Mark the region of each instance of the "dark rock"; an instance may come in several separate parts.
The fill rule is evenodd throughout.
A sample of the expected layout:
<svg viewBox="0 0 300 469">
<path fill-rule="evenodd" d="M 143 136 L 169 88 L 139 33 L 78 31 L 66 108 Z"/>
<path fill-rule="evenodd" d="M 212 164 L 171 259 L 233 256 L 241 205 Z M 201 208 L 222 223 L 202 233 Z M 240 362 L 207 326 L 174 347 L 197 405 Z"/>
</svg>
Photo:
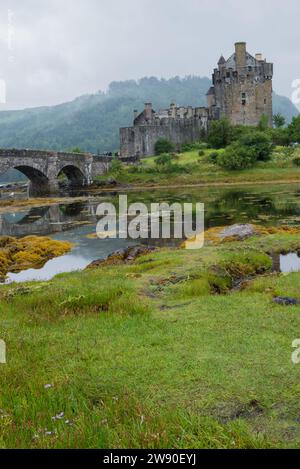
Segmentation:
<svg viewBox="0 0 300 469">
<path fill-rule="evenodd" d="M 129 263 L 133 261 L 137 258 L 144 255 L 148 254 L 156 250 L 156 248 L 144 246 L 134 246 L 130 247 L 116 251 L 110 255 L 105 259 L 101 259 L 93 261 L 87 268 L 88 269 L 92 268 L 96 268 L 102 265 L 113 265 L 123 263 Z"/>
<path fill-rule="evenodd" d="M 110 178 L 107 179 L 107 183 L 110 185 L 113 185 L 114 186 L 118 184 L 117 180 L 114 180 L 116 179 L 110 177 Z"/>
<path fill-rule="evenodd" d="M 298 305 L 300 304 L 300 300 L 298 299 L 287 297 L 274 297 L 273 300 L 276 303 L 280 305 L 290 306 L 294 305 Z"/>
<path fill-rule="evenodd" d="M 96 188 L 116 186 L 118 185 L 118 181 L 111 177 L 107 178 L 109 179 L 103 180 L 97 181 L 97 180 L 93 182 L 92 186 L 90 187 L 94 188 L 92 187 Z"/>
</svg>

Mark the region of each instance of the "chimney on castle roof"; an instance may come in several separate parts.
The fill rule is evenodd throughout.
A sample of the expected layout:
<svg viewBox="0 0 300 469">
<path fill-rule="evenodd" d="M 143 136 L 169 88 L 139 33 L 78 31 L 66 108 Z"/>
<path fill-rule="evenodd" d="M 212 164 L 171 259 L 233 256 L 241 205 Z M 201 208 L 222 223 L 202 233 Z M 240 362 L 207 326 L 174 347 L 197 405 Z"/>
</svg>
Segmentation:
<svg viewBox="0 0 300 469">
<path fill-rule="evenodd" d="M 145 103 L 145 107 L 144 111 L 146 119 L 147 119 L 151 120 L 152 118 L 152 103 Z"/>
<path fill-rule="evenodd" d="M 176 118 L 176 105 L 173 101 L 170 105 L 170 117 L 175 118 Z"/>
<path fill-rule="evenodd" d="M 247 66 L 246 65 L 246 42 L 239 42 L 235 43 L 236 64 L 237 69 L 238 68 Z"/>
<path fill-rule="evenodd" d="M 256 53 L 255 55 L 255 59 L 258 61 L 263 61 L 263 57 L 261 53 Z"/>
</svg>

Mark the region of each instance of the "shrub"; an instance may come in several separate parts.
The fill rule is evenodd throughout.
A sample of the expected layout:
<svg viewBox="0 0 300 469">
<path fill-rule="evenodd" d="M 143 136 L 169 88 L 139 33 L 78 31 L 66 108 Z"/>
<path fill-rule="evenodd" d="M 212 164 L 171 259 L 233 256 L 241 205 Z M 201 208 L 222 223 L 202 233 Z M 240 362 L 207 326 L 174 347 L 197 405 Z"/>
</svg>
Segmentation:
<svg viewBox="0 0 300 469">
<path fill-rule="evenodd" d="M 176 153 L 172 153 L 171 156 L 172 156 L 172 160 L 177 161 L 179 160 L 180 156 L 180 155 Z"/>
<path fill-rule="evenodd" d="M 123 170 L 123 166 L 120 160 L 116 158 L 115 157 L 112 161 L 110 169 L 110 173 L 116 175 L 120 174 Z"/>
<path fill-rule="evenodd" d="M 163 169 L 164 173 L 189 173 L 191 172 L 189 167 L 188 166 L 184 167 L 180 165 L 171 163 L 171 164 L 164 166 Z"/>
<path fill-rule="evenodd" d="M 214 148 L 221 148 L 225 147 L 232 142 L 233 132 L 233 127 L 228 119 L 224 118 L 223 119 L 212 121 L 209 128 L 208 137 L 208 143 Z"/>
<path fill-rule="evenodd" d="M 274 145 L 282 146 L 286 146 L 290 144 L 291 143 L 291 139 L 289 131 L 287 128 L 277 128 L 271 130 L 271 134 L 272 140 Z"/>
<path fill-rule="evenodd" d="M 142 172 L 142 168 L 141 167 L 136 165 L 133 165 L 128 168 L 128 173 L 135 174 Z"/>
<path fill-rule="evenodd" d="M 193 150 L 192 144 L 191 144 L 185 143 L 187 144 L 182 144 L 181 147 L 181 152 L 187 152 Z"/>
<path fill-rule="evenodd" d="M 209 152 L 208 158 L 209 162 L 214 163 L 214 164 L 218 162 L 217 161 L 219 153 L 217 152 L 211 152 L 210 154 Z"/>
<path fill-rule="evenodd" d="M 244 146 L 239 142 L 235 142 L 230 145 L 222 152 L 218 154 L 217 160 L 217 164 L 222 167 L 226 169 L 233 170 L 244 169 L 253 166 L 256 161 L 256 153 L 254 148 Z"/>
<path fill-rule="evenodd" d="M 295 147 L 289 146 L 287 147 L 286 147 L 282 149 L 282 153 L 285 159 L 291 159 L 295 152 Z"/>
<path fill-rule="evenodd" d="M 293 162 L 293 164 L 297 165 L 295 166 L 300 166 L 300 157 L 298 157 L 300 156 L 296 157 L 292 160 Z"/>
<path fill-rule="evenodd" d="M 178 164 L 174 164 L 174 160 L 178 159 L 178 155 L 174 154 L 164 153 L 156 158 L 155 161 L 156 167 L 156 171 L 167 173 L 172 173 L 187 172 L 191 171 L 188 165 L 182 166 Z"/>
<path fill-rule="evenodd" d="M 205 155 L 205 151 L 203 150 L 199 150 L 198 152 L 198 156 L 204 156 Z"/>
<path fill-rule="evenodd" d="M 155 164 L 159 166 L 166 166 L 171 164 L 172 162 L 172 156 L 168 153 L 163 153 L 155 159 Z"/>
<path fill-rule="evenodd" d="M 257 160 L 268 161 L 271 157 L 273 148 L 272 139 L 268 134 L 264 132 L 257 131 L 255 132 L 249 132 L 241 136 L 240 140 L 237 142 L 241 145 L 253 149 L 255 152 Z"/>
<path fill-rule="evenodd" d="M 194 150 L 202 150 L 206 149 L 208 145 L 207 144 L 206 142 L 195 142 L 191 143 L 185 143 L 181 145 L 181 150 L 182 152 L 186 152 Z"/>
<path fill-rule="evenodd" d="M 259 131 L 263 132 L 267 130 L 269 127 L 269 120 L 267 115 L 263 114 L 260 119 L 258 126 L 257 126 Z"/>
<path fill-rule="evenodd" d="M 155 153 L 156 155 L 160 155 L 164 153 L 168 153 L 174 151 L 174 145 L 168 140 L 163 138 L 158 140 L 157 141 L 155 145 Z"/>
</svg>

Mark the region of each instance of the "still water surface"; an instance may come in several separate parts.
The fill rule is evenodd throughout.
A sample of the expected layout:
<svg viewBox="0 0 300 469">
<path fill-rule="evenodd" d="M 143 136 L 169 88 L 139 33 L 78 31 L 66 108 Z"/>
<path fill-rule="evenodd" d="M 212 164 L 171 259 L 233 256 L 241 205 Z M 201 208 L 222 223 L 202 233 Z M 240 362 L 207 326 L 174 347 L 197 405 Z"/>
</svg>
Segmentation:
<svg viewBox="0 0 300 469">
<path fill-rule="evenodd" d="M 85 202 L 33 208 L 22 212 L 10 212 L 0 215 L 0 235 L 23 236 L 32 234 L 50 236 L 55 239 L 72 241 L 75 245 L 70 254 L 48 261 L 41 270 L 31 269 L 15 274 L 11 272 L 8 276 L 7 282 L 20 282 L 34 280 L 47 280 L 59 273 L 84 269 L 93 260 L 105 258 L 113 252 L 131 245 L 136 245 L 138 241 L 114 239 L 102 240 L 88 236 L 95 233 L 97 220 L 96 211 L 98 203 L 105 201 L 110 201 L 118 205 L 118 194 L 111 194 L 92 198 Z M 149 205 L 155 202 L 195 202 L 205 203 L 205 228 L 228 225 L 235 223 L 254 223 L 264 225 L 300 225 L 300 185 L 278 185 L 276 186 L 249 186 L 242 188 L 202 188 L 167 190 L 155 190 L 128 193 L 128 203 L 137 202 L 143 202 Z M 282 272 L 300 269 L 300 260 L 296 253 L 292 253 L 287 256 L 281 256 L 280 263 Z M 162 244 L 163 240 L 149 240 L 148 244 Z M 170 245 L 177 244 L 170 240 Z"/>
</svg>

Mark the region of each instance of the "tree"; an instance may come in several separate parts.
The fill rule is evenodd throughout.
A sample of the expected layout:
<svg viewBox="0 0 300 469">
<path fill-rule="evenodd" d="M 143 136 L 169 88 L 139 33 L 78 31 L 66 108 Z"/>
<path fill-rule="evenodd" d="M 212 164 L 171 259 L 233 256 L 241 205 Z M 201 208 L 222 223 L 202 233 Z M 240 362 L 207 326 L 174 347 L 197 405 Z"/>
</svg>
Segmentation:
<svg viewBox="0 0 300 469">
<path fill-rule="evenodd" d="M 254 150 L 257 160 L 266 161 L 270 160 L 272 154 L 273 146 L 271 137 L 268 133 L 259 131 L 252 131 L 241 136 L 241 137 L 238 141 L 239 144 L 246 147 Z"/>
<path fill-rule="evenodd" d="M 269 126 L 269 120 L 267 115 L 263 114 L 260 119 L 258 126 L 258 129 L 263 132 L 267 130 Z"/>
<path fill-rule="evenodd" d="M 222 119 L 211 122 L 209 127 L 208 138 L 208 143 L 214 148 L 222 148 L 226 146 L 231 143 L 232 139 L 233 132 L 233 128 L 230 122 L 227 118 L 222 118 Z"/>
<path fill-rule="evenodd" d="M 81 149 L 82 148 L 77 147 L 72 148 L 70 149 L 70 153 L 74 153 L 78 154 L 76 153 L 81 154 L 85 152 Z"/>
<path fill-rule="evenodd" d="M 168 153 L 174 151 L 174 146 L 169 140 L 162 138 L 158 140 L 155 145 L 155 153 L 156 155 L 160 155 L 164 153 Z"/>
<path fill-rule="evenodd" d="M 248 168 L 254 165 L 256 161 L 256 156 L 254 148 L 244 146 L 239 142 L 234 142 L 218 155 L 217 160 L 217 164 L 222 167 L 226 169 L 232 170 L 236 170 Z"/>
<path fill-rule="evenodd" d="M 288 131 L 292 142 L 296 142 L 300 143 L 300 113 L 298 116 L 293 118 L 292 121 L 288 127 Z"/>
<path fill-rule="evenodd" d="M 285 117 L 279 113 L 275 114 L 274 113 L 273 119 L 274 127 L 278 129 L 284 127 L 284 126 L 286 122 Z"/>
</svg>

